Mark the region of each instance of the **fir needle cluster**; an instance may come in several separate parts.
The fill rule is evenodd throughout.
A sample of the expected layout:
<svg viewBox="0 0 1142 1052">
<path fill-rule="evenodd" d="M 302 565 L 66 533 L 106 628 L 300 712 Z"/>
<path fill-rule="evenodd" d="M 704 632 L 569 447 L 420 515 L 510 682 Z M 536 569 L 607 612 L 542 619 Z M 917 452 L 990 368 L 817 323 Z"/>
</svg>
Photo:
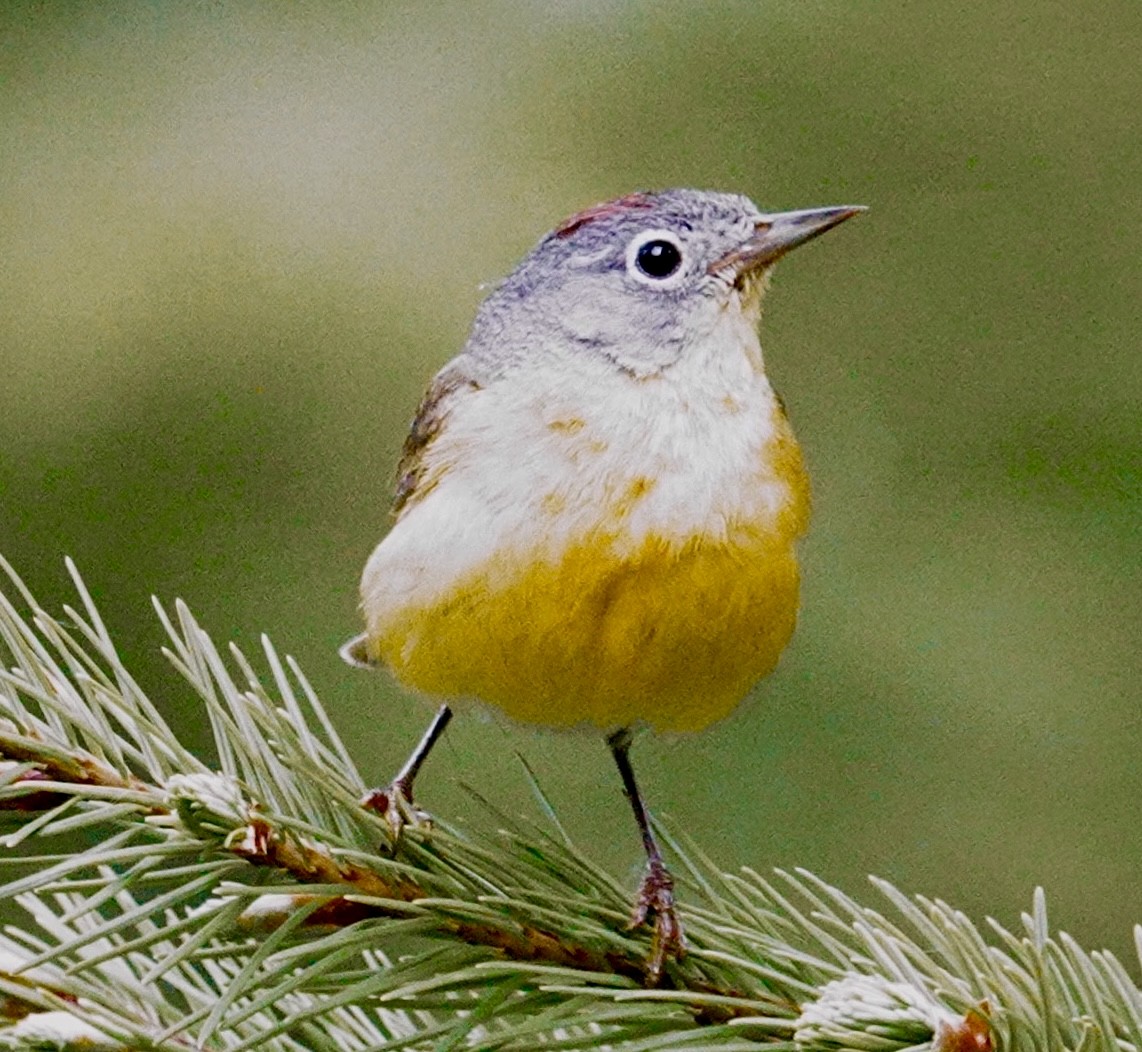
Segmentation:
<svg viewBox="0 0 1142 1052">
<path fill-rule="evenodd" d="M 721 872 L 692 844 L 679 844 L 660 826 L 685 894 L 689 954 L 669 964 L 659 988 L 645 986 L 647 935 L 627 930 L 627 890 L 571 843 L 537 786 L 542 826 L 501 814 L 502 832 L 487 839 L 442 824 L 382 849 L 387 824 L 357 806 L 364 784 L 302 670 L 264 640 L 264 678 L 236 648 L 220 652 L 182 604 L 159 616 L 168 638 L 167 653 L 210 719 L 220 763 L 214 770 L 186 749 L 125 667 L 74 567 L 81 606 L 57 617 L 43 610 L 4 563 L 9 582 L 0 595 L 0 895 L 14 920 L 0 933 L 0 1048 L 349 1050 L 414 1049 L 786 1049 L 790 1052 L 1007 1049 L 1142 1052 L 1142 989 L 1112 953 L 1085 951 L 1065 934 L 1051 934 L 1040 892 L 1019 933 L 975 923 L 942 902 L 910 897 L 878 881 L 879 905 L 865 906 L 806 872 Z"/>
</svg>

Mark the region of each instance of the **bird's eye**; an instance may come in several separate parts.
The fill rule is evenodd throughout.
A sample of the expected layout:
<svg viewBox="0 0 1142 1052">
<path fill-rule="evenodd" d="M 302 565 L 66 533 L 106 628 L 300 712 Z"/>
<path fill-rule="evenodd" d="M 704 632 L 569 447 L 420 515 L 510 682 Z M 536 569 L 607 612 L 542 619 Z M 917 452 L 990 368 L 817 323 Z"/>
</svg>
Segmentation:
<svg viewBox="0 0 1142 1052">
<path fill-rule="evenodd" d="M 677 246 L 671 242 L 661 239 L 655 239 L 641 245 L 636 254 L 636 265 L 646 276 L 657 279 L 664 279 L 674 273 L 681 264 L 681 254 Z"/>
<path fill-rule="evenodd" d="M 675 275 L 681 268 L 683 261 L 683 252 L 682 247 L 676 236 L 667 231 L 652 231 L 644 233 L 630 243 L 627 255 L 627 270 L 642 281 L 663 282 Z"/>
</svg>

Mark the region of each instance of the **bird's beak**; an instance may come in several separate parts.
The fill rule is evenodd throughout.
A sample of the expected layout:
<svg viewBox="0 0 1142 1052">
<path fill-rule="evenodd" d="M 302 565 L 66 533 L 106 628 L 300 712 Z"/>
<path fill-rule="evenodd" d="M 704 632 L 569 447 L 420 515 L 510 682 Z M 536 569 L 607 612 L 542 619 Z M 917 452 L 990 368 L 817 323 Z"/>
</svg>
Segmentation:
<svg viewBox="0 0 1142 1052">
<path fill-rule="evenodd" d="M 755 233 L 747 240 L 709 265 L 708 272 L 713 275 L 729 270 L 735 278 L 749 272 L 755 272 L 771 264 L 794 248 L 816 237 L 846 220 L 866 210 L 865 206 L 850 205 L 826 207 L 768 214 L 757 222 Z"/>
</svg>

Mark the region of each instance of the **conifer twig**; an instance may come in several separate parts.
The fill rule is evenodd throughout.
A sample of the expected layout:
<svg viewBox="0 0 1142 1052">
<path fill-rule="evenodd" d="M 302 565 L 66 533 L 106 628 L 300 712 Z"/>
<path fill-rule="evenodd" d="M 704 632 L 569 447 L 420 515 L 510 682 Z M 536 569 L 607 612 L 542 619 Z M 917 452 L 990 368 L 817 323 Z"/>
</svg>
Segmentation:
<svg viewBox="0 0 1142 1052">
<path fill-rule="evenodd" d="M 677 857 L 690 951 L 653 990 L 646 987 L 647 935 L 626 930 L 627 892 L 576 848 L 556 821 L 544 829 L 501 815 L 504 830 L 488 841 L 443 825 L 387 843 L 387 825 L 357 805 L 365 786 L 300 668 L 262 640 L 272 693 L 239 650 L 222 655 L 182 604 L 158 613 L 169 638 L 168 655 L 202 705 L 215 734 L 220 769 L 211 770 L 183 746 L 126 669 L 73 566 L 81 606 L 58 619 L 41 608 L 4 563 L 11 584 L 0 595 L 0 875 L 10 875 L 0 892 L 27 919 L 0 934 L 0 1047 L 218 1049 L 546 1048 L 871 1050 L 1107 1049 L 1142 1052 L 1142 992 L 1128 970 L 1109 953 L 1087 953 L 1065 934 L 1051 935 L 1040 892 L 1018 935 L 993 924 L 983 931 L 942 902 L 909 897 L 878 881 L 882 908 L 867 908 L 808 873 L 722 873 L 694 846 L 663 836 Z"/>
</svg>

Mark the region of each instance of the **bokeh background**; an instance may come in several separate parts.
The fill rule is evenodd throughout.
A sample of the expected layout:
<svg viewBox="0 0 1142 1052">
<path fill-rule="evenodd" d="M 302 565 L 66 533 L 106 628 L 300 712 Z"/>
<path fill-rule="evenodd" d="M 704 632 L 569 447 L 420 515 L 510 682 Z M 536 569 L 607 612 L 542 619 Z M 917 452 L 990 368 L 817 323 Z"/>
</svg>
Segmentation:
<svg viewBox="0 0 1142 1052">
<path fill-rule="evenodd" d="M 203 714 L 164 663 L 148 596 L 183 597 L 215 636 L 255 651 L 262 630 L 302 661 L 370 778 L 386 779 L 419 733 L 429 706 L 338 662 L 335 646 L 357 630 L 356 577 L 387 522 L 387 491 L 399 444 L 426 379 L 459 348 L 482 291 L 566 213 L 631 189 L 686 185 L 743 191 L 770 208 L 863 202 L 871 213 L 785 261 L 768 302 L 762 342 L 808 454 L 817 494 L 800 632 L 777 673 L 726 723 L 699 737 L 640 739 L 635 760 L 652 804 L 726 866 L 804 866 L 868 899 L 867 872 L 1012 925 L 1041 882 L 1056 923 L 1089 944 L 1128 952 L 1130 924 L 1142 920 L 1142 711 L 1140 707 L 1142 363 L 1139 342 L 1142 241 L 1142 4 L 1119 2 L 832 0 L 693 3 L 566 0 L 562 3 L 5 4 L 0 18 L 0 548 L 49 607 L 72 598 L 62 556 L 76 557 L 127 657 L 176 723 L 207 748 Z M 422 802 L 453 820 L 486 826 L 465 782 L 521 814 L 537 814 L 513 751 L 526 755 L 574 835 L 633 885 L 639 849 L 608 755 L 595 737 L 528 732 L 492 718 L 462 718 L 425 773 Z"/>
</svg>

